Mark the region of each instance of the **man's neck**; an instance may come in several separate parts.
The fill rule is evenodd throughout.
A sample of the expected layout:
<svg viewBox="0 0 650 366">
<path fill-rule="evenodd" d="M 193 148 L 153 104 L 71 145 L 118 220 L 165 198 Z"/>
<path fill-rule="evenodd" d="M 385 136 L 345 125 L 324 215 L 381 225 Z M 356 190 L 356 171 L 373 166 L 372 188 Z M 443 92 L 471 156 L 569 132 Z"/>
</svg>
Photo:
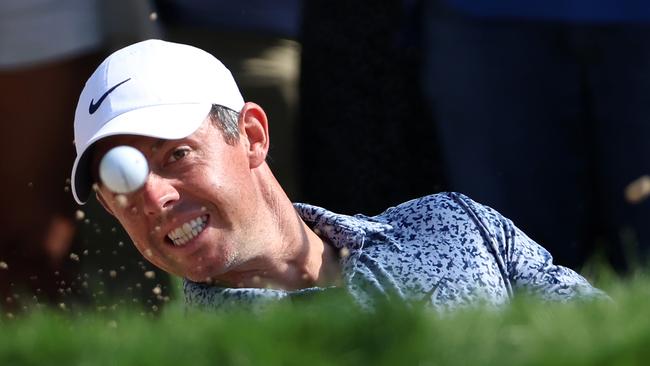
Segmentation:
<svg viewBox="0 0 650 366">
<path fill-rule="evenodd" d="M 291 290 L 316 286 L 327 286 L 334 285 L 339 281 L 340 271 L 337 250 L 308 227 L 296 211 L 291 202 L 275 179 L 273 178 L 260 186 L 266 205 L 263 216 L 268 222 L 259 224 L 275 227 L 276 231 L 265 238 L 259 245 L 264 245 L 265 250 L 264 254 L 238 266 L 214 280 L 234 287 L 273 288 Z"/>
<path fill-rule="evenodd" d="M 340 270 L 339 259 L 336 249 L 325 239 L 320 237 L 301 220 L 300 220 L 303 232 L 306 239 L 303 245 L 307 250 L 305 254 L 305 260 L 301 262 L 300 258 L 294 263 L 290 263 L 290 267 L 294 267 L 299 279 L 294 274 L 293 279 L 296 284 L 295 288 L 302 288 L 316 286 L 330 286 L 338 283 L 340 276 Z"/>
<path fill-rule="evenodd" d="M 286 237 L 281 243 L 285 245 L 282 252 L 276 252 L 272 255 L 256 258 L 221 276 L 216 280 L 229 286 L 236 287 L 270 288 L 292 290 L 317 286 L 328 286 L 337 285 L 340 279 L 339 257 L 334 247 L 316 234 L 300 220 L 302 227 L 297 235 L 291 235 L 292 239 Z"/>
</svg>

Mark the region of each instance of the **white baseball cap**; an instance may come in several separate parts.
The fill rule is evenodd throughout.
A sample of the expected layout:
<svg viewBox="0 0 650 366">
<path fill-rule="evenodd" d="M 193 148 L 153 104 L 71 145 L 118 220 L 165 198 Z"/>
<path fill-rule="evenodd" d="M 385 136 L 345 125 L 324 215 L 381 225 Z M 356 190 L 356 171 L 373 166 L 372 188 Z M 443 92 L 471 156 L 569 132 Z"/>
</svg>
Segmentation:
<svg viewBox="0 0 650 366">
<path fill-rule="evenodd" d="M 243 108 L 244 100 L 229 70 L 218 60 L 207 52 L 191 46 L 158 40 L 147 40 L 126 47 L 117 51 L 104 60 L 90 77 L 81 93 L 75 114 L 74 125 L 75 145 L 77 154 L 73 167 L 71 178 L 73 196 L 80 205 L 87 201 L 93 183 L 90 174 L 89 152 L 95 142 L 107 137 L 118 135 L 139 135 L 165 139 L 178 139 L 186 137 L 196 131 L 208 115 L 213 104 L 224 106 L 238 112 Z"/>
</svg>

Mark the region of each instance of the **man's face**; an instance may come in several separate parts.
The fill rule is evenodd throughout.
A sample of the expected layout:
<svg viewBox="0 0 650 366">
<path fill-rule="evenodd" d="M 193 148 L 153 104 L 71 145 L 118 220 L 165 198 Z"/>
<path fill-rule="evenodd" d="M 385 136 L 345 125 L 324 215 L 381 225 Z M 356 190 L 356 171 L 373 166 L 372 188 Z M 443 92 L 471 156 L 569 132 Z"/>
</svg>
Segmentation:
<svg viewBox="0 0 650 366">
<path fill-rule="evenodd" d="M 117 195 L 99 183 L 98 197 L 103 204 L 120 222 L 129 234 L 138 250 L 153 264 L 170 273 L 197 281 L 205 281 L 222 274 L 256 256 L 264 234 L 259 228 L 259 201 L 249 158 L 247 141 L 243 138 L 236 144 L 230 145 L 225 142 L 221 131 L 207 119 L 198 130 L 186 138 L 178 140 L 162 140 L 139 136 L 119 136 L 108 138 L 97 144 L 95 155 L 95 165 L 110 148 L 121 145 L 128 145 L 139 149 L 147 158 L 151 172 L 144 186 L 136 192 L 125 195 Z"/>
</svg>

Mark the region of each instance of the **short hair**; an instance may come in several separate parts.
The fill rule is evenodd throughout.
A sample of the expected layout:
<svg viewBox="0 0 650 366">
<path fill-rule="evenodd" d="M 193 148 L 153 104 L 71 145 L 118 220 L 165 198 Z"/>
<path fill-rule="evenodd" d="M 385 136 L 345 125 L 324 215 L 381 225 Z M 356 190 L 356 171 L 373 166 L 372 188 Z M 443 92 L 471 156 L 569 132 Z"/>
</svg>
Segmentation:
<svg viewBox="0 0 650 366">
<path fill-rule="evenodd" d="M 209 117 L 212 123 L 221 130 L 226 143 L 230 145 L 235 145 L 239 140 L 239 128 L 238 124 L 239 118 L 239 113 L 227 107 L 215 104 L 213 104 L 209 113 Z"/>
</svg>

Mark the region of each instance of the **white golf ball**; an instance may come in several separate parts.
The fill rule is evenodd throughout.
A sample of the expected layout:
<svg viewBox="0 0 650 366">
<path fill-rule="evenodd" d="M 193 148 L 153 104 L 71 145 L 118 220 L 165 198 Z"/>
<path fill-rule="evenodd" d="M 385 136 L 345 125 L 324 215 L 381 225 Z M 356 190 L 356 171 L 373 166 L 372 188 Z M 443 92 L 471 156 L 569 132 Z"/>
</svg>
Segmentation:
<svg viewBox="0 0 650 366">
<path fill-rule="evenodd" d="M 148 176 L 149 170 L 148 164 L 144 155 L 136 148 L 129 146 L 117 146 L 108 151 L 101 160 L 99 168 L 99 174 L 102 181 L 105 186 L 114 193 L 123 194 L 134 192 L 143 186 Z"/>
</svg>

